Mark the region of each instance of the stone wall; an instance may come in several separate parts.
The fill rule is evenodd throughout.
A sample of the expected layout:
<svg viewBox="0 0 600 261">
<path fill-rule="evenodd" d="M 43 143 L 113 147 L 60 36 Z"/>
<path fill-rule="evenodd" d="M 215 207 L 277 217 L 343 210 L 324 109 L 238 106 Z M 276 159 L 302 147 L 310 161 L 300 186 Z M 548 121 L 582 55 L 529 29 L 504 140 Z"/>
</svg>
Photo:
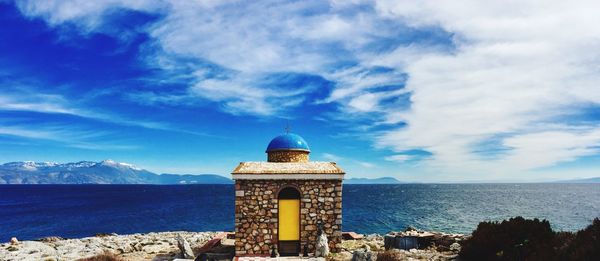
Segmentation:
<svg viewBox="0 0 600 261">
<path fill-rule="evenodd" d="M 309 152 L 305 151 L 293 151 L 288 150 L 284 151 L 274 151 L 268 152 L 268 161 L 271 162 L 308 162 L 309 160 Z"/>
<path fill-rule="evenodd" d="M 314 253 L 317 234 L 317 224 L 320 220 L 324 226 L 324 231 L 328 237 L 331 252 L 338 252 L 340 247 L 342 226 L 342 180 L 235 180 L 235 243 L 236 255 L 240 256 L 247 255 L 268 255 L 272 245 L 278 245 L 278 204 L 277 193 L 282 189 L 290 186 L 299 190 L 301 194 L 300 205 L 300 233 L 301 249 L 308 245 L 309 252 Z"/>
</svg>

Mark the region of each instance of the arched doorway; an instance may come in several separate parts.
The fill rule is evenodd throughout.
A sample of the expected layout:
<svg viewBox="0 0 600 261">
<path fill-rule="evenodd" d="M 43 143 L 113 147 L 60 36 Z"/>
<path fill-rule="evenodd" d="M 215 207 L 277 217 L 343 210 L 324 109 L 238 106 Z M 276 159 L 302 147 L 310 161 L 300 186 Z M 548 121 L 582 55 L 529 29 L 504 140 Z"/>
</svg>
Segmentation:
<svg viewBox="0 0 600 261">
<path fill-rule="evenodd" d="M 300 193 L 296 188 L 290 187 L 286 187 L 279 192 L 278 197 L 278 247 L 280 255 L 297 256 L 300 252 Z"/>
</svg>

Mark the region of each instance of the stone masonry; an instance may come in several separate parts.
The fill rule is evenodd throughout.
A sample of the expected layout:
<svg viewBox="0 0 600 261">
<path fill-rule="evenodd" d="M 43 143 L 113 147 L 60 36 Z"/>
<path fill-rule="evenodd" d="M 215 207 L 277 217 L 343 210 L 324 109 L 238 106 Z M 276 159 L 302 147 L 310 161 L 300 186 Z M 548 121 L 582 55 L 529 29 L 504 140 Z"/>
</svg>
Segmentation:
<svg viewBox="0 0 600 261">
<path fill-rule="evenodd" d="M 309 252 L 314 253 L 317 236 L 317 225 L 319 221 L 323 223 L 323 228 L 329 240 L 329 246 L 332 252 L 336 252 L 340 250 L 342 222 L 342 180 L 257 180 L 235 180 L 235 244 L 236 256 L 255 255 L 269 255 L 272 246 L 277 246 L 278 236 L 278 192 L 285 187 L 293 187 L 300 191 L 301 195 L 300 204 L 300 238 L 301 250 L 307 244 Z"/>
<path fill-rule="evenodd" d="M 268 161 L 271 162 L 308 162 L 309 160 L 309 152 L 303 151 L 275 151 L 268 153 Z"/>
</svg>

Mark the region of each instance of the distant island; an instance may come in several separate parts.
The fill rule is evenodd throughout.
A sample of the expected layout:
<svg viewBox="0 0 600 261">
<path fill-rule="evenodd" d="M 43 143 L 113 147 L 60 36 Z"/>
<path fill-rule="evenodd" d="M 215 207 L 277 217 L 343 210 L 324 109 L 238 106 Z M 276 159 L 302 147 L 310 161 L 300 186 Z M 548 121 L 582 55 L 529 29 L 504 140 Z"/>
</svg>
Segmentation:
<svg viewBox="0 0 600 261">
<path fill-rule="evenodd" d="M 344 184 L 401 184 L 402 182 L 392 177 L 382 177 L 380 178 L 372 178 L 374 179 L 366 178 L 354 178 L 346 179 L 344 180 Z"/>
<path fill-rule="evenodd" d="M 578 179 L 566 180 L 557 181 L 554 183 L 600 183 L 600 177 L 595 177 L 593 178 Z"/>
<path fill-rule="evenodd" d="M 120 163 L 110 160 L 105 160 L 100 162 L 84 161 L 69 163 L 39 162 L 26 161 L 20 162 L 11 162 L 0 165 L 0 184 L 233 184 L 232 180 L 225 177 L 213 174 L 190 175 L 190 174 L 181 175 L 177 174 L 157 174 L 126 163 Z"/>
</svg>

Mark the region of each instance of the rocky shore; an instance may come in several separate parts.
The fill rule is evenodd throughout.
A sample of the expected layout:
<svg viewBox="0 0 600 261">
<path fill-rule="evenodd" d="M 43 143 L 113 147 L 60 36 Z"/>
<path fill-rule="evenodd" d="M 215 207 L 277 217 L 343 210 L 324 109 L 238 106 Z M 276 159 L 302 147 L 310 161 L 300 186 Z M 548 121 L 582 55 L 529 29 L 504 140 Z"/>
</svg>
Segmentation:
<svg viewBox="0 0 600 261">
<path fill-rule="evenodd" d="M 75 260 L 92 257 L 104 253 L 110 253 L 124 260 L 171 260 L 180 257 L 181 252 L 178 247 L 177 236 L 181 235 L 195 250 L 218 234 L 220 232 L 160 232 L 156 233 L 121 235 L 112 234 L 76 239 L 64 239 L 56 237 L 49 237 L 34 241 L 9 242 L 0 244 L 0 261 L 19 260 Z M 385 247 L 384 236 L 376 234 L 367 235 L 360 239 L 352 240 L 343 240 L 341 244 L 341 252 L 330 255 L 329 260 L 352 260 L 361 261 L 376 260 L 378 255 L 387 260 L 454 260 L 460 250 L 460 242 L 467 237 L 459 234 L 448 234 L 437 232 L 424 232 L 431 234 L 431 244 L 424 249 L 414 249 L 406 250 L 392 249 L 386 251 Z M 398 232 L 391 234 L 395 236 L 407 232 Z"/>
<path fill-rule="evenodd" d="M 439 232 L 432 232 L 418 231 L 421 234 L 427 234 L 429 242 L 423 249 L 411 249 L 405 250 L 388 247 L 387 250 L 384 238 L 387 236 L 405 236 L 414 235 L 417 231 L 390 232 L 388 235 L 383 235 L 373 234 L 364 236 L 363 239 L 355 240 L 342 240 L 341 253 L 333 254 L 330 259 L 336 261 L 349 260 L 356 261 L 383 260 L 455 260 L 461 248 L 461 244 L 468 236 L 461 234 L 450 234 Z"/>
<path fill-rule="evenodd" d="M 0 261 L 23 260 L 40 260 L 44 261 L 61 260 L 74 260 L 91 257 L 105 253 L 115 254 L 125 260 L 171 260 L 177 257 L 180 253 L 177 242 L 177 236 L 180 235 L 193 247 L 200 246 L 215 236 L 219 232 L 161 232 L 156 233 L 121 235 L 112 234 L 76 239 L 64 239 L 56 237 L 49 237 L 34 241 L 9 242 L 0 244 Z"/>
</svg>

